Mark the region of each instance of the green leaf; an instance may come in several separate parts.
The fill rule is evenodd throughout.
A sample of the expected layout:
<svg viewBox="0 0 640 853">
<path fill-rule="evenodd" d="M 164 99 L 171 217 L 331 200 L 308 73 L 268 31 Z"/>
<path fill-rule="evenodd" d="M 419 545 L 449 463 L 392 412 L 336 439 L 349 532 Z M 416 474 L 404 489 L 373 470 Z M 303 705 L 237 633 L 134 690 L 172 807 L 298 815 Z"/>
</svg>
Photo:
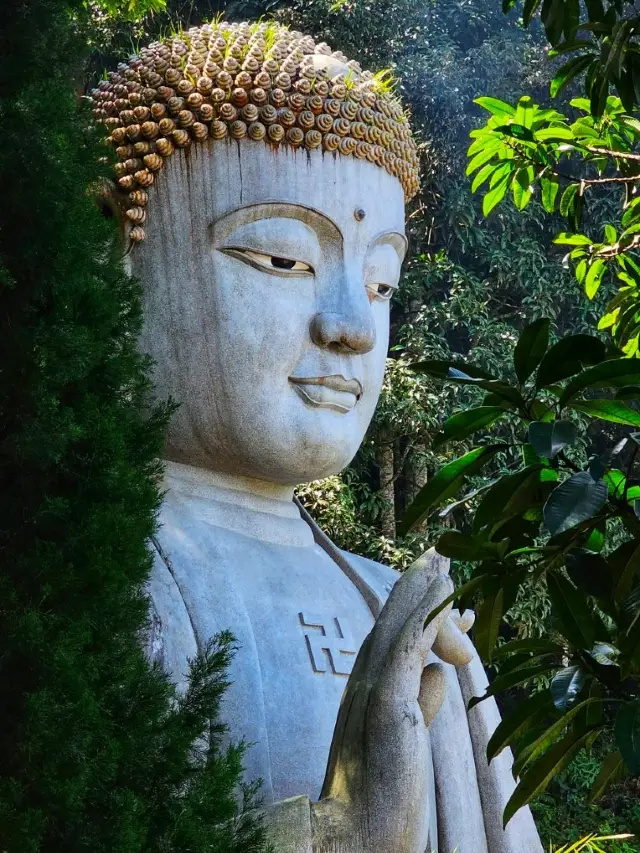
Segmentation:
<svg viewBox="0 0 640 853">
<path fill-rule="evenodd" d="M 482 406 L 477 408 L 456 413 L 446 420 L 443 427 L 443 433 L 433 443 L 434 450 L 450 440 L 461 440 L 471 435 L 479 430 L 492 424 L 507 413 L 502 407 L 492 406 Z"/>
<path fill-rule="evenodd" d="M 574 704 L 586 681 L 586 673 L 582 667 L 574 665 L 561 670 L 552 678 L 549 688 L 552 699 L 554 704 L 557 709 L 563 712 L 568 711 Z"/>
<path fill-rule="evenodd" d="M 571 215 L 571 212 L 575 210 L 576 201 L 576 197 L 578 190 L 578 184 L 570 184 L 563 192 L 560 203 L 560 211 L 561 215 L 567 218 Z"/>
<path fill-rule="evenodd" d="M 566 142 L 575 141 L 575 136 L 573 132 L 569 127 L 563 126 L 552 126 L 536 131 L 535 136 L 537 141 L 552 142 Z"/>
<path fill-rule="evenodd" d="M 592 803 L 599 797 L 613 784 L 623 780 L 628 774 L 622 755 L 618 749 L 608 755 L 603 762 L 602 768 L 591 789 L 589 796 L 588 802 Z"/>
<path fill-rule="evenodd" d="M 477 378 L 470 376 L 463 371 L 458 370 L 454 368 L 450 368 L 448 374 L 447 379 L 457 384 L 468 385 L 474 385 L 481 388 L 518 406 L 524 406 L 524 401 L 519 391 L 506 383 L 498 380 L 488 380 L 481 378 Z"/>
<path fill-rule="evenodd" d="M 618 423 L 636 427 L 640 427 L 640 412 L 615 400 L 601 399 L 603 400 L 587 400 L 571 401 L 567 407 L 576 410 L 609 422 Z"/>
<path fill-rule="evenodd" d="M 495 593 L 484 598 L 479 608 L 475 624 L 475 643 L 477 651 L 485 662 L 491 662 L 492 653 L 496 644 L 504 608 L 504 590 L 500 587 Z"/>
<path fill-rule="evenodd" d="M 505 175 L 494 187 L 487 192 L 483 199 L 483 214 L 486 218 L 493 209 L 505 196 L 510 178 L 510 175 Z"/>
<path fill-rule="evenodd" d="M 613 577 L 607 560 L 599 554 L 585 549 L 573 549 L 565 554 L 565 565 L 570 578 L 577 587 L 586 593 L 599 599 L 609 598 L 613 590 Z"/>
<path fill-rule="evenodd" d="M 543 206 L 546 212 L 551 213 L 555 212 L 555 205 L 559 187 L 559 178 L 555 175 L 541 176 L 541 196 Z"/>
<path fill-rule="evenodd" d="M 514 366 L 519 382 L 523 385 L 538 366 L 544 356 L 548 346 L 550 320 L 546 318 L 541 318 L 524 327 L 514 351 Z"/>
<path fill-rule="evenodd" d="M 562 232 L 554 238 L 553 242 L 558 245 L 577 246 L 590 246 L 593 242 L 590 238 L 582 234 L 576 234 L 568 232 Z"/>
<path fill-rule="evenodd" d="M 538 489 L 542 464 L 536 463 L 509 475 L 503 475 L 494 483 L 484 495 L 476 511 L 473 523 L 473 530 L 477 533 L 485 526 L 493 524 L 497 519 L 504 520 L 528 507 L 534 498 Z"/>
<path fill-rule="evenodd" d="M 525 27 L 528 27 L 533 16 L 537 10 L 542 0 L 525 0 L 523 11 L 523 22 Z"/>
<path fill-rule="evenodd" d="M 515 205 L 518 210 L 524 210 L 531 199 L 533 192 L 533 183 L 535 176 L 534 170 L 532 166 L 526 166 L 518 170 L 515 175 L 515 178 L 512 184 L 512 192 Z"/>
<path fill-rule="evenodd" d="M 550 782 L 554 778 L 570 763 L 574 756 L 587 742 L 593 733 L 589 731 L 579 735 L 571 733 L 558 743 L 554 744 L 542 757 L 521 779 L 506 806 L 503 816 L 503 826 L 507 825 L 510 820 L 520 808 L 530 802 L 535 796 L 544 791 Z"/>
<path fill-rule="evenodd" d="M 515 115 L 515 108 L 506 102 L 496 98 L 483 96 L 475 99 L 474 102 L 488 111 L 493 115 L 501 117 L 506 116 L 510 117 Z"/>
<path fill-rule="evenodd" d="M 459 560 L 472 560 L 484 558 L 501 558 L 508 546 L 508 542 L 502 543 L 490 542 L 484 537 L 474 536 L 455 530 L 442 533 L 436 544 L 436 550 L 443 556 Z"/>
<path fill-rule="evenodd" d="M 568 383 L 561 396 L 559 402 L 561 408 L 579 392 L 586 388 L 609 387 L 620 387 L 640 383 L 640 360 L 623 358 L 607 360 L 584 371 Z"/>
<path fill-rule="evenodd" d="M 498 452 L 503 449 L 503 445 L 487 445 L 475 449 L 441 468 L 434 477 L 430 479 L 420 491 L 406 511 L 398 529 L 399 535 L 404 535 L 415 526 L 421 523 L 433 508 L 457 492 L 464 481 L 465 477 L 477 473 Z"/>
<path fill-rule="evenodd" d="M 543 359 L 537 372 L 536 383 L 537 387 L 541 388 L 550 386 L 581 371 L 584 367 L 599 364 L 606 358 L 606 347 L 603 341 L 594 336 L 583 334 L 578 334 L 561 339 L 553 346 L 549 350 Z"/>
<path fill-rule="evenodd" d="M 496 155 L 496 148 L 493 146 L 487 146 L 486 148 L 474 156 L 467 165 L 465 174 L 468 176 L 472 174 L 472 172 L 484 165 Z"/>
<path fill-rule="evenodd" d="M 516 740 L 534 724 L 547 715 L 553 708 L 549 692 L 547 690 L 543 690 L 521 702 L 509 715 L 503 718 L 491 737 L 487 746 L 487 758 L 489 762 L 504 749 Z"/>
<path fill-rule="evenodd" d="M 566 712 L 548 728 L 543 731 L 520 751 L 514 772 L 518 775 L 535 761 L 556 741 L 558 737 L 567 727 L 569 723 L 583 715 L 586 710 L 595 706 L 603 704 L 603 700 L 599 697 L 585 699 Z M 574 730 L 577 728 L 574 723 Z"/>
<path fill-rule="evenodd" d="M 525 128 L 529 129 L 532 127 L 533 119 L 533 102 L 530 96 L 525 95 L 520 98 L 517 105 L 514 119 L 514 123 L 521 125 Z"/>
<path fill-rule="evenodd" d="M 459 599 L 462 599 L 472 594 L 479 587 L 488 580 L 493 580 L 493 576 L 487 573 L 476 576 L 455 590 L 439 605 L 430 612 L 424 624 L 425 629 L 448 605 Z"/>
<path fill-rule="evenodd" d="M 557 71 L 550 84 L 550 93 L 551 97 L 556 97 L 559 92 L 587 68 L 593 60 L 593 56 L 590 54 L 572 58 Z"/>
<path fill-rule="evenodd" d="M 449 371 L 452 369 L 459 371 L 473 378 L 481 378 L 489 380 L 494 379 L 491 375 L 483 369 L 472 364 L 453 360 L 424 360 L 410 365 L 409 369 L 415 372 L 421 373 L 438 378 L 444 379 L 449 377 Z"/>
<path fill-rule="evenodd" d="M 584 283 L 586 296 L 590 299 L 593 299 L 601 284 L 603 275 L 607 268 L 605 262 L 600 259 L 596 259 L 590 265 L 586 275 Z"/>
<path fill-rule="evenodd" d="M 497 165 L 493 163 L 488 163 L 481 168 L 479 172 L 475 175 L 471 185 L 471 192 L 476 192 L 477 189 L 493 174 L 497 167 Z"/>
<path fill-rule="evenodd" d="M 496 677 L 482 696 L 475 696 L 469 701 L 468 706 L 469 710 L 484 700 L 501 692 L 526 683 L 556 668 L 554 664 L 546 662 L 544 663 L 534 663 L 529 666 L 522 666 L 504 675 Z"/>
<path fill-rule="evenodd" d="M 594 480 L 589 472 L 577 472 L 555 488 L 545 503 L 543 510 L 545 524 L 553 537 L 595 516 L 604 505 L 607 499 L 608 491 L 606 484 L 603 480 Z"/>
<path fill-rule="evenodd" d="M 622 705 L 616 717 L 614 728 L 615 741 L 627 767 L 632 775 L 640 775 L 640 698 Z"/>
<path fill-rule="evenodd" d="M 564 635 L 575 648 L 591 649 L 597 638 L 598 626 L 585 597 L 573 584 L 560 573 L 550 572 L 547 575 L 547 586 L 553 606 L 554 612 L 562 626 Z"/>
<path fill-rule="evenodd" d="M 494 133 L 500 133 L 524 143 L 534 143 L 535 141 L 533 131 L 529 128 L 521 124 L 514 121 L 507 124 L 501 125 L 494 128 Z M 526 145 L 525 147 L 533 148 L 533 145 Z"/>
<path fill-rule="evenodd" d="M 526 638 L 528 639 L 515 640 L 498 647 L 494 652 L 493 658 L 501 658 L 523 652 L 529 652 L 540 655 L 545 654 L 563 654 L 565 649 L 557 643 L 543 638 Z"/>
<path fill-rule="evenodd" d="M 528 437 L 529 442 L 538 456 L 547 459 L 553 459 L 565 446 L 574 444 L 577 438 L 577 429 L 571 421 L 560 420 L 548 423 L 534 421 L 529 424 Z"/>
</svg>

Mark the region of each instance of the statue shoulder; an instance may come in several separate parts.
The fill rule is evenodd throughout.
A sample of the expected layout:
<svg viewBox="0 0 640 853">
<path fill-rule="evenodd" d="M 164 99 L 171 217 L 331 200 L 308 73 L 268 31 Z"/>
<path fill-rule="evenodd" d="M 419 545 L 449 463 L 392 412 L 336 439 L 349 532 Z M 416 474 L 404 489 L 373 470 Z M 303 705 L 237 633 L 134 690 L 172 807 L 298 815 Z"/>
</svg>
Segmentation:
<svg viewBox="0 0 640 853">
<path fill-rule="evenodd" d="M 360 555 L 340 550 L 341 556 L 348 561 L 356 572 L 382 602 L 386 601 L 393 587 L 400 576 L 399 572 L 385 565 Z"/>
</svg>

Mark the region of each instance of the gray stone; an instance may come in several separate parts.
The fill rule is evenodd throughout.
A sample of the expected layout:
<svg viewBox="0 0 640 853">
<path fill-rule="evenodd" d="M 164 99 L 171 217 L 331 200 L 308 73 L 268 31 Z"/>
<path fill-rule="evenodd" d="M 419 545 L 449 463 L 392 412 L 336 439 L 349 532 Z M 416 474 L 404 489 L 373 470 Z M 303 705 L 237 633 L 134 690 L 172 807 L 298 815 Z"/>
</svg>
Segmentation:
<svg viewBox="0 0 640 853">
<path fill-rule="evenodd" d="M 282 853 L 424 853 L 428 851 L 471 853 L 541 853 L 529 810 L 520 810 L 515 829 L 501 829 L 501 810 L 514 787 L 508 756 L 486 766 L 486 744 L 499 718 L 492 698 L 467 717 L 465 700 L 483 689 L 483 668 L 466 634 L 473 617 L 446 609 L 424 629 L 425 618 L 452 590 L 447 561 L 430 551 L 404 574 L 337 549 L 293 500 L 293 486 L 342 470 L 363 440 L 380 394 L 388 345 L 389 307 L 386 290 L 397 286 L 405 249 L 403 195 L 399 181 L 371 162 L 317 152 L 296 152 L 247 141 L 206 143 L 171 158 L 151 191 L 148 238 L 129 255 L 131 268 L 144 284 L 143 351 L 153 356 L 156 395 L 180 402 L 168 433 L 166 495 L 153 545 L 154 567 L 149 589 L 152 606 L 149 650 L 183 686 L 188 660 L 216 631 L 231 628 L 239 644 L 222 710 L 230 740 L 247 739 L 247 779 L 262 778 L 268 825 Z"/>
</svg>

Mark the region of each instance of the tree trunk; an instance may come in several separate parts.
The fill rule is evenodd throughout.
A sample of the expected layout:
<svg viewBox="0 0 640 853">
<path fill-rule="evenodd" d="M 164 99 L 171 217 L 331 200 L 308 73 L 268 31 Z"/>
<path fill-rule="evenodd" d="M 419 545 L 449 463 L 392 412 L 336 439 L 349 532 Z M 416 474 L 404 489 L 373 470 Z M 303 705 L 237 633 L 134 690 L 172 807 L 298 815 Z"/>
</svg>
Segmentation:
<svg viewBox="0 0 640 853">
<path fill-rule="evenodd" d="M 379 467 L 380 487 L 380 493 L 386 502 L 381 514 L 381 531 L 383 536 L 394 540 L 396 536 L 394 472 L 394 443 L 388 438 L 383 436 L 377 454 L 377 462 Z"/>
</svg>

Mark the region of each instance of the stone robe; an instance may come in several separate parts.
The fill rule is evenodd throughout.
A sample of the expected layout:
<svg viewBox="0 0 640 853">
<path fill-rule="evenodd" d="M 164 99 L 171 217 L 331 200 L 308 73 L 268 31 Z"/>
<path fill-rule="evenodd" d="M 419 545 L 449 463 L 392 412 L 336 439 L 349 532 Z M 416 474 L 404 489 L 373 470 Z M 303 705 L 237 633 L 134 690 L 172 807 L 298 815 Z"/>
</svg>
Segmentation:
<svg viewBox="0 0 640 853">
<path fill-rule="evenodd" d="M 339 551 L 296 504 L 207 485 L 198 469 L 169 463 L 166 495 L 157 536 L 153 540 L 154 566 L 148 587 L 153 611 L 148 653 L 163 664 L 179 686 L 184 686 L 188 660 L 215 633 L 229 628 L 237 639 L 238 649 L 229 672 L 232 683 L 223 701 L 222 714 L 231 741 L 245 740 L 249 745 L 245 761 L 247 781 L 262 779 L 262 796 L 280 827 L 278 853 L 310 853 L 313 847 L 310 802 L 319 799 L 341 696 L 357 653 L 399 575 L 394 570 L 364 558 Z M 508 749 L 487 765 L 486 745 L 500 718 L 494 699 L 488 699 L 466 714 L 466 702 L 485 691 L 487 680 L 478 656 L 467 667 L 447 668 L 448 689 L 444 703 L 430 729 L 433 782 L 430 809 L 430 849 L 446 853 L 541 853 L 542 849 L 529 809 L 522 809 L 502 831 L 502 810 L 514 787 Z"/>
</svg>

